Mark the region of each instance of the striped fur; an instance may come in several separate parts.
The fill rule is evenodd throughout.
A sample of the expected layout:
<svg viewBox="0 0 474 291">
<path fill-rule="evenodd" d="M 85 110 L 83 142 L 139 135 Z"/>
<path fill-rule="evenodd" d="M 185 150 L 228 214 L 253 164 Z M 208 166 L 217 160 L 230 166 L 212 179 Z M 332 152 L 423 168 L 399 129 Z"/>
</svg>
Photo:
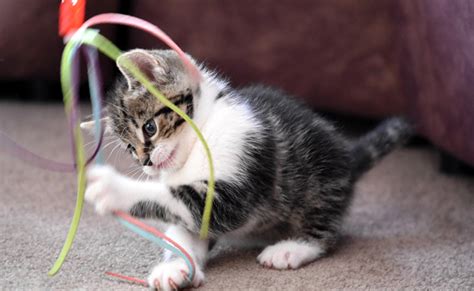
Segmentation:
<svg viewBox="0 0 474 291">
<path fill-rule="evenodd" d="M 408 138 L 413 131 L 408 123 L 402 118 L 391 119 L 355 143 L 351 143 L 336 130 L 334 126 L 304 105 L 282 91 L 263 86 L 256 86 L 234 89 L 213 73 L 202 67 L 203 80 L 196 84 L 190 79 L 174 53 L 169 51 L 152 51 L 136 50 L 125 54 L 139 64 L 148 63 L 143 66 L 156 85 L 179 107 L 191 115 L 203 133 L 212 151 L 216 170 L 216 196 L 211 217 L 210 232 L 211 243 L 219 239 L 239 240 L 249 238 L 265 242 L 267 246 L 257 259 L 263 265 L 280 269 L 297 268 L 318 258 L 335 244 L 344 215 L 350 204 L 355 181 L 379 159 Z M 191 128 L 172 112 L 154 99 L 122 69 L 126 79 L 119 81 L 109 97 L 108 113 L 113 132 L 126 144 L 139 163 L 143 164 L 146 172 L 154 177 L 153 181 L 139 182 L 123 176 L 110 168 L 94 168 L 89 171 L 90 184 L 85 198 L 95 205 L 99 213 L 107 213 L 115 209 L 122 209 L 140 217 L 156 218 L 174 225 L 172 234 L 176 240 L 188 246 L 192 255 L 199 259 L 200 281 L 205 277 L 202 272 L 207 252 L 198 236 L 204 206 L 208 175 L 208 165 L 203 149 Z M 167 279 L 180 280 L 177 268 L 186 268 L 168 253 L 151 274 L 150 283 L 170 287 Z M 152 119 L 158 124 L 157 134 L 147 137 L 143 126 Z"/>
</svg>

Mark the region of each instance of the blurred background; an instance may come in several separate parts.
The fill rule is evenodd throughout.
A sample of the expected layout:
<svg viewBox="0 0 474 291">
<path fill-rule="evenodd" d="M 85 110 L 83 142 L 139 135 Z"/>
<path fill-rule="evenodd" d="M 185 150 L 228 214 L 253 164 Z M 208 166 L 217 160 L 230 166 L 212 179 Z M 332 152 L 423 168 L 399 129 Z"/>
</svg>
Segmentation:
<svg viewBox="0 0 474 291">
<path fill-rule="evenodd" d="M 88 0 L 86 18 L 105 12 L 118 12 L 137 16 L 160 26 L 186 51 L 228 78 L 235 87 L 251 83 L 262 83 L 279 87 L 304 100 L 316 111 L 335 121 L 338 127 L 354 136 L 367 131 L 382 119 L 392 115 L 406 115 L 416 123 L 419 135 L 410 146 L 391 153 L 357 183 L 353 203 L 343 228 L 340 246 L 328 256 L 299 270 L 281 272 L 264 269 L 254 262 L 259 250 L 217 250 L 206 269 L 206 284 L 200 290 L 256 290 L 265 286 L 267 290 L 406 289 L 474 290 L 474 248 L 474 180 L 471 175 L 474 162 L 474 1 L 465 0 L 135 0 Z M 139 287 L 108 279 L 103 275 L 103 271 L 114 271 L 145 278 L 156 259 L 156 247 L 122 228 L 109 217 L 98 217 L 90 205 L 86 205 L 74 246 L 60 274 L 51 279 L 46 274 L 64 241 L 74 206 L 76 176 L 51 172 L 21 162 L 12 150 L 6 152 L 0 135 L 0 290 L 143 290 Z M 59 70 L 63 41 L 58 35 L 58 0 L 0 0 L 0 134 L 4 133 L 29 150 L 56 161 L 71 162 L 70 138 L 59 85 Z M 152 37 L 137 30 L 114 25 L 102 25 L 99 30 L 123 50 L 135 48 L 164 48 L 162 44 Z M 104 141 L 106 161 L 137 180 L 143 177 L 142 172 L 113 140 Z M 110 60 L 102 56 L 102 69 L 107 88 L 117 75 L 118 71 Z M 90 107 L 86 77 L 82 74 L 82 117 L 90 113 Z M 86 148 L 92 152 L 95 144 L 89 135 Z"/>
<path fill-rule="evenodd" d="M 102 12 L 119 12 L 133 15 L 157 24 L 175 40 L 183 49 L 229 78 L 235 87 L 250 83 L 263 83 L 280 87 L 292 94 L 306 100 L 315 110 L 358 117 L 379 119 L 390 115 L 405 114 L 417 122 L 420 134 L 451 156 L 468 164 L 474 165 L 474 100 L 473 96 L 474 72 L 474 10 L 470 1 L 419 0 L 298 0 L 225 1 L 151 0 L 104 0 L 87 2 L 87 18 Z M 58 1 L 4 0 L 0 2 L 0 98 L 18 101 L 60 101 L 59 78 L 59 64 L 63 43 L 57 32 L 58 20 Z M 105 25 L 100 30 L 124 50 L 134 48 L 161 48 L 162 43 L 140 31 L 119 26 Z M 108 86 L 117 72 L 110 60 L 103 59 L 103 73 Z M 82 99 L 87 100 L 87 89 Z"/>
</svg>

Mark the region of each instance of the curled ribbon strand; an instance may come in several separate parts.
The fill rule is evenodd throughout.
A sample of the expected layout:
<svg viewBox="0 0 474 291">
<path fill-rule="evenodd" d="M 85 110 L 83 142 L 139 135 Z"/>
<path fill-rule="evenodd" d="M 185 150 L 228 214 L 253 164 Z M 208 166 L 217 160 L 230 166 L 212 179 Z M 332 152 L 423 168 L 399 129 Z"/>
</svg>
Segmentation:
<svg viewBox="0 0 474 291">
<path fill-rule="evenodd" d="M 87 163 L 84 157 L 83 140 L 77 119 L 79 115 L 77 107 L 77 84 L 79 75 L 76 54 L 81 45 L 85 44 L 89 46 L 86 51 L 90 89 L 93 107 L 93 115 L 96 122 L 96 130 L 97 148 L 92 157 L 99 156 L 98 162 L 101 162 L 99 149 L 102 142 L 103 132 L 99 125 L 102 96 L 101 82 L 98 70 L 97 53 L 94 47 L 115 61 L 122 52 L 104 37 L 94 30 L 87 29 L 87 27 L 101 23 L 114 23 L 127 25 L 140 28 L 161 39 L 178 53 L 190 72 L 199 81 L 201 77 L 199 71 L 179 48 L 167 35 L 154 25 L 134 17 L 117 14 L 103 14 L 92 18 L 83 25 L 73 36 L 64 49 L 61 65 L 61 82 L 64 98 L 65 110 L 70 121 L 71 137 L 74 147 L 75 168 L 78 174 L 76 207 L 70 229 L 59 257 L 48 274 L 53 275 L 59 271 L 71 247 L 78 226 L 83 205 L 85 188 L 85 168 Z M 193 120 L 172 103 L 156 89 L 140 70 L 129 60 L 124 59 L 123 64 L 147 90 L 151 92 L 156 98 L 183 118 L 193 129 L 202 143 L 208 158 L 210 172 L 206 202 L 201 228 L 201 237 L 206 237 L 208 233 L 214 189 L 214 169 L 210 149 L 202 134 Z M 191 256 L 180 246 L 167 237 L 124 213 L 117 212 L 116 215 L 122 224 L 144 237 L 157 243 L 182 257 L 188 265 L 190 271 L 189 277 L 191 283 L 195 273 L 195 266 Z M 139 283 L 146 284 L 143 280 L 108 272 L 109 275 Z"/>
</svg>

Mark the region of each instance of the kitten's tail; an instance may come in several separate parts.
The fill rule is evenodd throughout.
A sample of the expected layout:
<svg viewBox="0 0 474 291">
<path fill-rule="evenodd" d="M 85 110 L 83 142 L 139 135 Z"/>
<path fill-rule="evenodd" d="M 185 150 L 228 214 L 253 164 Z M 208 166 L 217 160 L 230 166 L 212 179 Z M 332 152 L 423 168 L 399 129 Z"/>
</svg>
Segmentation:
<svg viewBox="0 0 474 291">
<path fill-rule="evenodd" d="M 411 122 L 402 117 L 394 117 L 384 121 L 373 130 L 358 140 L 352 145 L 351 154 L 353 165 L 353 179 L 355 180 L 365 173 L 367 171 L 380 159 L 398 146 L 404 144 L 414 133 L 414 128 Z"/>
</svg>

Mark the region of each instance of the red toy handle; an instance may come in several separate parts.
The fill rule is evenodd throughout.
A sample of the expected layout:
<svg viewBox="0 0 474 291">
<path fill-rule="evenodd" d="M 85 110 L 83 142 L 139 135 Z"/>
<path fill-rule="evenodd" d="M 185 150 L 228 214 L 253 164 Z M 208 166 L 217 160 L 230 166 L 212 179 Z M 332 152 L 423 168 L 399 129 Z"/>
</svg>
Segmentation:
<svg viewBox="0 0 474 291">
<path fill-rule="evenodd" d="M 59 12 L 59 35 L 63 37 L 67 37 L 68 35 L 72 35 L 76 30 L 80 28 L 83 23 L 85 18 L 85 14 L 86 0 L 61 0 Z"/>
</svg>

